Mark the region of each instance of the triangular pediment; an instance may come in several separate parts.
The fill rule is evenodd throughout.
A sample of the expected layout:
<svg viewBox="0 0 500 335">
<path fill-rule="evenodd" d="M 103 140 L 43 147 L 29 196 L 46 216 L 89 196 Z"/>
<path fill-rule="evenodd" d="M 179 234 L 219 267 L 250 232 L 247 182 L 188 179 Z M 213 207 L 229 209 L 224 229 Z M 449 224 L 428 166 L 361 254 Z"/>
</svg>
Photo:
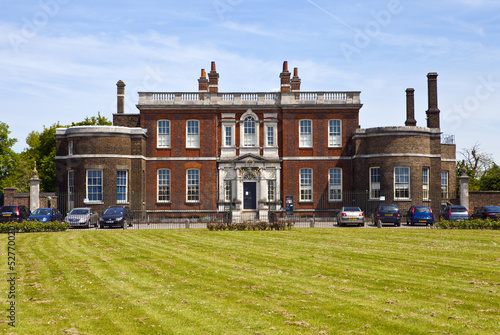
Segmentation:
<svg viewBox="0 0 500 335">
<path fill-rule="evenodd" d="M 269 161 L 261 156 L 250 153 L 248 153 L 237 157 L 232 161 L 235 163 L 248 163 L 252 162 L 257 163 L 263 163 Z"/>
</svg>

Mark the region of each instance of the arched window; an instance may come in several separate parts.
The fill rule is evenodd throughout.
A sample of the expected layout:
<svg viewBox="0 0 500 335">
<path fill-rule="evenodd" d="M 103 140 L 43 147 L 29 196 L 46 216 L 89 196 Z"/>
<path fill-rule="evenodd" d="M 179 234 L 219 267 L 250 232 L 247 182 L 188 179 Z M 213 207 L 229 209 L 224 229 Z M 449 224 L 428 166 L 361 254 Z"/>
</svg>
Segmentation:
<svg viewBox="0 0 500 335">
<path fill-rule="evenodd" d="M 243 122 L 243 134 L 244 132 L 243 139 L 243 146 L 248 147 L 252 147 L 256 146 L 256 124 L 255 119 L 254 117 L 249 115 L 250 116 L 245 117 L 244 121 Z"/>
</svg>

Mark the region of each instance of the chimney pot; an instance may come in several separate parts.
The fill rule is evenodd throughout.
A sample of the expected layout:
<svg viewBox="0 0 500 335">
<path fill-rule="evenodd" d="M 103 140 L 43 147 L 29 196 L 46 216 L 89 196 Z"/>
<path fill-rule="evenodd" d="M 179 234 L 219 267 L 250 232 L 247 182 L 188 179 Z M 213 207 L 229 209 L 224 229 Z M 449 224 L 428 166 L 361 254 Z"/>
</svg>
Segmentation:
<svg viewBox="0 0 500 335">
<path fill-rule="evenodd" d="M 283 66 L 283 70 L 280 75 L 280 91 L 283 92 L 290 92 L 291 90 L 291 84 L 290 79 L 291 75 L 289 71 L 288 70 L 288 62 L 286 61 L 284 61 Z"/>
<path fill-rule="evenodd" d="M 407 120 L 405 121 L 405 125 L 408 126 L 416 126 L 417 121 L 416 123 L 414 112 L 414 89 L 412 88 L 408 88 L 407 90 L 406 88 L 407 108 Z"/>
<path fill-rule="evenodd" d="M 208 91 L 211 92 L 217 93 L 218 91 L 218 85 L 219 75 L 216 71 L 216 68 L 215 61 L 212 61 L 211 64 L 211 70 L 208 74 L 209 79 L 207 80 L 209 81 L 208 86 Z"/>
<path fill-rule="evenodd" d="M 427 115 L 427 126 L 430 128 L 440 128 L 440 111 L 438 108 L 437 84 L 437 79 L 438 73 L 432 72 L 427 74 L 428 82 L 428 109 L 426 113 Z"/>
<path fill-rule="evenodd" d="M 291 90 L 292 92 L 296 92 L 300 91 L 300 88 L 301 80 L 298 76 L 298 69 L 296 66 L 294 69 L 294 75 L 292 79 L 291 80 Z"/>
<path fill-rule="evenodd" d="M 117 113 L 120 114 L 124 114 L 124 104 L 125 86 L 126 86 L 124 82 L 121 80 L 119 80 L 116 85 L 117 87 Z"/>
<path fill-rule="evenodd" d="M 199 92 L 208 92 L 209 88 L 209 81 L 206 77 L 206 74 L 205 69 L 201 69 L 201 75 L 199 79 L 198 78 L 199 86 Z"/>
</svg>

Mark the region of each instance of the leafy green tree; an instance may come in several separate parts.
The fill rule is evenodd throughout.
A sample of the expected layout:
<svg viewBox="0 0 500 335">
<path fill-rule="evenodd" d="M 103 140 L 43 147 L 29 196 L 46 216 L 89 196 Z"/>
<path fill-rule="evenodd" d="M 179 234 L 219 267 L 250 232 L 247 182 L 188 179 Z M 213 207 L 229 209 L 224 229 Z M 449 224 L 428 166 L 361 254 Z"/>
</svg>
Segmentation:
<svg viewBox="0 0 500 335">
<path fill-rule="evenodd" d="M 85 120 L 76 123 L 74 122 L 68 127 L 79 126 L 90 126 L 94 125 L 101 126 L 111 126 L 112 122 L 105 117 L 100 115 L 100 112 L 98 112 L 98 116 L 86 117 Z"/>
<path fill-rule="evenodd" d="M 494 163 L 491 155 L 482 151 L 479 143 L 475 143 L 472 148 L 467 149 L 463 149 L 460 153 L 463 159 L 457 163 L 457 167 L 456 174 L 458 178 L 461 174 L 465 168 L 466 175 L 470 177 L 469 184 L 469 191 L 479 191 L 483 190 L 480 181 L 481 178 L 485 175 L 486 171 L 492 167 Z M 457 177 L 457 197 L 459 192 L 459 180 Z"/>
<path fill-rule="evenodd" d="M 494 164 L 491 154 L 486 153 L 482 152 L 481 148 L 479 143 L 475 143 L 473 147 L 469 149 L 463 149 L 460 153 L 463 159 L 463 163 L 466 168 L 468 172 L 469 177 L 477 180 Z"/>
<path fill-rule="evenodd" d="M 9 138 L 10 131 L 8 125 L 5 123 L 0 121 L 0 191 L 3 191 L 4 188 L 14 186 L 15 181 L 16 169 L 16 164 L 18 160 L 18 154 L 15 153 L 12 148 L 17 141 L 17 139 Z"/>
<path fill-rule="evenodd" d="M 42 132 L 32 131 L 25 140 L 29 147 L 21 153 L 21 163 L 17 172 L 19 182 L 17 186 L 19 190 L 29 189 L 29 183 L 35 160 L 37 163 L 38 174 L 41 181 L 41 190 L 47 192 L 51 192 L 55 191 L 55 182 L 56 178 L 55 165 L 56 143 L 55 133 L 57 128 L 66 128 L 76 126 L 90 126 L 95 125 L 108 126 L 113 124 L 105 117 L 101 116 L 98 111 L 98 116 L 86 117 L 82 122 L 74 122 L 69 126 L 62 126 L 58 122 L 49 127 L 44 127 Z"/>
<path fill-rule="evenodd" d="M 479 181 L 480 189 L 483 191 L 500 191 L 500 167 L 494 163 L 493 162 L 493 166 L 487 170 L 486 171 Z"/>
</svg>

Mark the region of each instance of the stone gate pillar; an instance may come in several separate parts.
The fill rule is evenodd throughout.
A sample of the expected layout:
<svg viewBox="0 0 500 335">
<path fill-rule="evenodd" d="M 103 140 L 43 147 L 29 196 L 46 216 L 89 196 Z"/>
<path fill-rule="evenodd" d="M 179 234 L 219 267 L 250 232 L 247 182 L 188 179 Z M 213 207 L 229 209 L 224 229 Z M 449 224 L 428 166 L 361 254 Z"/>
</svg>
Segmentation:
<svg viewBox="0 0 500 335">
<path fill-rule="evenodd" d="M 458 177 L 459 181 L 460 197 L 460 205 L 466 207 L 470 212 L 471 210 L 469 207 L 469 181 L 470 177 L 465 174 L 466 170 L 462 168 L 462 175 Z"/>
<path fill-rule="evenodd" d="M 33 175 L 31 179 L 30 180 L 30 211 L 32 212 L 36 209 L 40 207 L 40 199 L 39 195 L 40 191 L 40 182 L 42 180 L 38 178 L 38 173 L 36 169 L 36 163 L 35 161 L 35 166 L 33 171 Z"/>
</svg>

